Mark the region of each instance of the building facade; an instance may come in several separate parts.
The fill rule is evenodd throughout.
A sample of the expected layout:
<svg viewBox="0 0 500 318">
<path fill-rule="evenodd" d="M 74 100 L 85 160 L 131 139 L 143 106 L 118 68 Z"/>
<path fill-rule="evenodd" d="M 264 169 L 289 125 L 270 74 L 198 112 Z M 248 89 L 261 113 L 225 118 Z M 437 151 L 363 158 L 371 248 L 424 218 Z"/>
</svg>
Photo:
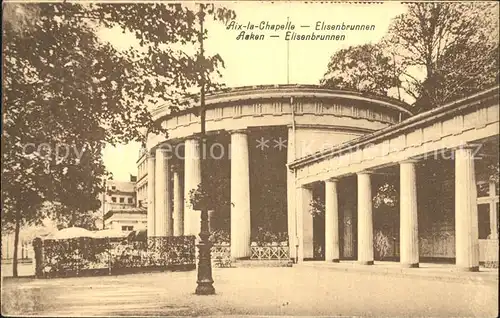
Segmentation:
<svg viewBox="0 0 500 318">
<path fill-rule="evenodd" d="M 139 153 L 139 157 L 137 161 L 137 168 L 138 170 L 136 186 L 137 207 L 147 207 L 147 152 L 145 147 L 141 147 Z"/>
<path fill-rule="evenodd" d="M 129 208 L 136 207 L 137 201 L 137 197 L 135 187 L 136 187 L 136 183 L 132 181 L 125 181 L 107 180 L 106 185 L 106 193 L 103 194 L 104 200 L 103 208 L 104 210 L 104 214 L 108 213 L 111 210 L 117 210 Z"/>
<path fill-rule="evenodd" d="M 126 232 L 136 230 L 145 229 L 146 224 L 145 219 L 146 209 L 139 206 L 137 200 L 138 194 L 136 186 L 138 179 L 132 175 L 130 181 L 125 181 L 107 180 L 106 185 L 106 193 L 102 195 L 104 196 L 103 211 L 104 225 L 105 229 L 118 229 Z"/>
<path fill-rule="evenodd" d="M 355 259 L 364 264 L 373 264 L 378 232 L 387 232 L 384 227 L 374 228 L 381 216 L 373 214 L 374 195 L 381 180 L 393 180 L 399 194 L 398 204 L 393 215 L 389 217 L 394 238 L 389 244 L 395 257 L 406 266 L 417 267 L 420 257 L 455 261 L 460 268 L 475 270 L 480 259 L 485 260 L 498 250 L 498 184 L 487 171 L 476 171 L 471 156 L 470 142 L 481 145 L 481 154 L 498 162 L 498 152 L 493 151 L 498 145 L 498 87 L 488 91 L 413 117 L 408 105 L 393 99 L 347 91 L 333 90 L 307 85 L 281 85 L 237 88 L 207 96 L 206 130 L 211 143 L 203 150 L 199 144 L 200 121 L 195 108 L 168 115 L 167 108 L 157 108 L 152 115 L 168 130 L 168 138 L 150 135 L 138 162 L 141 201 L 146 199 L 148 236 L 196 235 L 200 232 L 200 214 L 189 203 L 190 193 L 201 181 L 201 157 L 222 163 L 208 173 L 212 175 L 226 174 L 230 195 L 230 234 L 231 256 L 235 258 L 248 258 L 257 219 L 269 211 L 256 211 L 280 192 L 262 193 L 258 190 L 266 186 L 264 175 L 284 172 L 283 182 L 270 185 L 283 191 L 289 254 L 296 262 L 315 258 L 315 244 L 322 239 L 323 258 L 328 261 Z M 316 226 L 310 204 L 317 197 L 322 198 L 325 209 L 321 227 Z M 282 152 L 272 160 L 261 152 L 272 149 Z M 429 181 L 416 183 L 417 175 Z M 431 191 L 425 189 L 430 183 L 436 186 Z"/>
<path fill-rule="evenodd" d="M 147 221 L 147 211 L 145 208 L 129 207 L 130 208 L 115 209 L 109 210 L 105 217 L 105 228 L 118 231 L 127 232 L 146 229 Z"/>
</svg>

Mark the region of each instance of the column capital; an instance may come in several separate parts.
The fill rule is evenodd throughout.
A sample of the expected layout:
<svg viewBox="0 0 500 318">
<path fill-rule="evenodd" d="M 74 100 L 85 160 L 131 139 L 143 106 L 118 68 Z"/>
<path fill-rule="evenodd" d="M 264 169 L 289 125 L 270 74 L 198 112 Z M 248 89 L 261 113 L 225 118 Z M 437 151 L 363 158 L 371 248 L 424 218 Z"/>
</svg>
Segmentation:
<svg viewBox="0 0 500 318">
<path fill-rule="evenodd" d="M 312 184 L 304 184 L 300 185 L 297 185 L 296 189 L 299 190 L 305 189 L 309 190 L 312 189 Z"/>
<path fill-rule="evenodd" d="M 472 150 L 478 149 L 478 146 L 483 144 L 476 143 L 478 144 L 465 143 L 465 144 L 460 145 L 451 149 L 454 151 L 461 150 L 463 149 Z"/>
<path fill-rule="evenodd" d="M 155 148 L 155 152 L 158 153 L 165 153 L 172 150 L 172 145 L 168 143 L 162 143 Z"/>
<path fill-rule="evenodd" d="M 402 164 L 411 163 L 415 164 L 419 162 L 419 160 L 411 158 L 407 158 L 409 159 L 404 159 L 400 161 L 399 160 L 399 164 Z"/>
<path fill-rule="evenodd" d="M 201 133 L 195 133 L 191 135 L 185 138 L 184 137 L 184 142 L 187 141 L 191 140 L 200 141 L 201 139 Z"/>
<path fill-rule="evenodd" d="M 248 134 L 248 130 L 246 129 L 236 129 L 232 130 L 228 130 L 228 131 L 231 135 L 234 134 L 246 134 L 244 135 Z"/>
<path fill-rule="evenodd" d="M 362 170 L 364 171 L 357 172 L 356 175 L 370 175 L 374 174 L 374 171 L 368 170 Z"/>
<path fill-rule="evenodd" d="M 339 178 L 333 177 L 329 178 L 324 180 L 325 184 L 326 182 L 330 182 L 335 183 L 339 181 Z"/>
</svg>

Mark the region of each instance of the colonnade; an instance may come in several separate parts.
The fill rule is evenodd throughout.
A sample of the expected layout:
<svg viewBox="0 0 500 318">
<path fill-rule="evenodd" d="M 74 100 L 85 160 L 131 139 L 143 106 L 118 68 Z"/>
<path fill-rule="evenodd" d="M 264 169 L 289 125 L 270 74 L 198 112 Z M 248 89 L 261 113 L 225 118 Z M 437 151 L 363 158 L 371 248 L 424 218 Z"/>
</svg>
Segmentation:
<svg viewBox="0 0 500 318">
<path fill-rule="evenodd" d="M 200 139 L 195 137 L 184 140 L 184 179 L 177 166 L 172 164 L 174 154 L 160 146 L 148 155 L 148 237 L 163 236 L 199 235 L 200 229 L 200 211 L 193 209 L 189 200 L 191 191 L 196 189 L 201 182 L 201 162 Z M 231 131 L 231 145 L 230 149 L 231 169 L 231 254 L 232 258 L 242 258 L 250 256 L 250 237 L 251 233 L 250 212 L 250 190 L 248 136 L 245 130 Z M 171 186 L 170 182 L 171 177 L 173 181 Z"/>
<path fill-rule="evenodd" d="M 456 266 L 462 270 L 471 271 L 479 271 L 479 248 L 478 227 L 477 194 L 475 176 L 473 148 L 465 146 L 454 150 L 455 155 L 455 218 L 456 254 Z M 417 187 L 416 166 L 417 160 L 407 160 L 399 163 L 400 175 L 400 262 L 403 267 L 419 267 L 418 215 L 417 210 Z M 372 171 L 361 171 L 357 173 L 358 255 L 358 262 L 365 265 L 374 265 L 372 194 Z M 325 261 L 330 262 L 338 262 L 340 257 L 339 248 L 339 220 L 338 179 L 329 179 L 325 181 Z M 296 189 L 299 245 L 298 256 L 299 261 L 313 257 L 313 231 L 312 216 L 308 213 L 309 205 L 313 195 L 311 186 L 303 185 Z"/>
</svg>

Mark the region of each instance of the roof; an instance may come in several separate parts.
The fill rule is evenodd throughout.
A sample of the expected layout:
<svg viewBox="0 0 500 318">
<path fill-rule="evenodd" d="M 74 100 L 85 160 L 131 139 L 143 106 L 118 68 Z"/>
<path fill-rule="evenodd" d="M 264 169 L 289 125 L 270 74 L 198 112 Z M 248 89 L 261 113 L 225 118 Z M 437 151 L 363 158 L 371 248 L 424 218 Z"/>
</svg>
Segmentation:
<svg viewBox="0 0 500 318">
<path fill-rule="evenodd" d="M 106 184 L 110 192 L 135 192 L 135 182 L 125 181 L 108 180 Z M 117 189 L 112 189 L 113 185 Z"/>
<path fill-rule="evenodd" d="M 393 98 L 353 90 L 324 88 L 326 87 L 319 85 L 282 84 L 284 85 L 269 85 L 247 86 L 221 89 L 217 91 L 206 94 L 206 104 L 208 108 L 224 103 L 252 99 L 261 99 L 270 98 L 268 93 L 275 93 L 272 98 L 306 97 L 329 98 L 341 98 L 363 100 L 375 104 L 380 104 L 384 106 L 393 108 L 409 115 L 411 115 L 412 108 L 409 104 Z M 199 107 L 197 106 L 190 107 L 173 113 L 168 112 L 169 105 L 163 104 L 152 111 L 153 117 L 173 117 L 182 114 L 191 112 Z M 199 95 L 193 95 L 187 98 L 193 100 L 193 104 L 197 104 L 196 100 Z"/>
<path fill-rule="evenodd" d="M 105 220 L 115 214 L 138 214 L 140 215 L 147 214 L 147 210 L 146 208 L 134 207 L 133 208 L 113 209 L 109 210 L 104 216 L 104 218 Z"/>
</svg>

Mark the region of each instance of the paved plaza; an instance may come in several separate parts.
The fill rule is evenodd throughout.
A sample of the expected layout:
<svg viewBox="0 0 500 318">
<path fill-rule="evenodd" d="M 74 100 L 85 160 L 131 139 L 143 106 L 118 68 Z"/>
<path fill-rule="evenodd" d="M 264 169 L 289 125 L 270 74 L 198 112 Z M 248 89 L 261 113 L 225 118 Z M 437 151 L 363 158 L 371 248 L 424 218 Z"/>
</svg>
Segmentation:
<svg viewBox="0 0 500 318">
<path fill-rule="evenodd" d="M 298 266 L 291 268 L 242 268 L 214 269 L 214 277 L 217 294 L 213 296 L 194 296 L 196 272 L 164 272 L 115 276 L 37 280 L 28 278 L 4 279 L 2 293 L 2 315 L 86 316 L 133 315 L 191 316 L 220 315 L 296 315 L 403 317 L 496 317 L 498 313 L 498 303 L 497 280 L 481 282 L 472 280 L 445 281 L 413 276 L 396 277 L 374 273 L 341 271 L 319 266 Z"/>
</svg>

